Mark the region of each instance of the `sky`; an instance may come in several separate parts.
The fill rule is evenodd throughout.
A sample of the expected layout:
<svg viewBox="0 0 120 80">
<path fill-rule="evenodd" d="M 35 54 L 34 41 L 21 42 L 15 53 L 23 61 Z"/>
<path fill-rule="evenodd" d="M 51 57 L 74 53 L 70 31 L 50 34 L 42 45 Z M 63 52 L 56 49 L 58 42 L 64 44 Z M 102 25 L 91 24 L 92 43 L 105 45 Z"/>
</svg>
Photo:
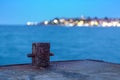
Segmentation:
<svg viewBox="0 0 120 80">
<path fill-rule="evenodd" d="M 56 17 L 60 18 L 61 17 L 78 17 L 83 16 L 100 17 L 98 18 L 105 17 L 113 17 L 117 18 L 120 17 L 120 9 L 119 11 L 120 5 L 120 0 L 0 0 L 0 25 L 5 25 L 3 24 L 11 25 L 26 24 L 27 21 L 39 22 L 41 21 L 48 20 L 52 19 Z"/>
</svg>

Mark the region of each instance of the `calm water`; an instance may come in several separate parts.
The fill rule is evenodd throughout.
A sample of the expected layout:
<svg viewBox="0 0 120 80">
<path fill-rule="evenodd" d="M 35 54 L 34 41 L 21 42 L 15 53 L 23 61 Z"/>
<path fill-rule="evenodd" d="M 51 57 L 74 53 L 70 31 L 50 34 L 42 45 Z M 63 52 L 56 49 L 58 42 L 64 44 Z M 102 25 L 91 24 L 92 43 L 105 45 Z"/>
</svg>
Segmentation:
<svg viewBox="0 0 120 80">
<path fill-rule="evenodd" d="M 29 53 L 31 53 L 32 43 L 35 42 L 50 42 L 51 44 L 51 52 L 52 52 L 56 55 L 53 57 L 51 57 L 52 62 L 53 61 L 60 60 L 64 60 L 91 59 L 108 61 L 109 62 L 120 63 L 120 28 L 100 28 L 76 27 L 70 27 L 72 28 L 64 27 L 36 27 L 18 26 L 0 26 L 0 65 L 15 64 L 23 63 L 27 63 L 31 62 L 31 59 L 26 56 Z"/>
</svg>

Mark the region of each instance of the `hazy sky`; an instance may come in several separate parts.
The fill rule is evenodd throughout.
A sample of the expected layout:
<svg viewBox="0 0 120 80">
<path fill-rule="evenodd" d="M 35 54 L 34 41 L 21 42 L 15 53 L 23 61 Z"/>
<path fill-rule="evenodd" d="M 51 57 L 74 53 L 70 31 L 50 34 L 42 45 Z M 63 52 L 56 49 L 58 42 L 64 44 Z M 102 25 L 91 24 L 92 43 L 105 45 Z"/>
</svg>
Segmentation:
<svg viewBox="0 0 120 80">
<path fill-rule="evenodd" d="M 38 22 L 43 20 L 47 20 L 51 19 L 55 17 L 80 17 L 81 15 L 95 17 L 93 16 L 102 17 L 106 17 L 104 16 L 111 17 L 120 17 L 120 0 L 0 0 L 0 24 L 24 24 L 28 21 L 36 21 Z"/>
</svg>

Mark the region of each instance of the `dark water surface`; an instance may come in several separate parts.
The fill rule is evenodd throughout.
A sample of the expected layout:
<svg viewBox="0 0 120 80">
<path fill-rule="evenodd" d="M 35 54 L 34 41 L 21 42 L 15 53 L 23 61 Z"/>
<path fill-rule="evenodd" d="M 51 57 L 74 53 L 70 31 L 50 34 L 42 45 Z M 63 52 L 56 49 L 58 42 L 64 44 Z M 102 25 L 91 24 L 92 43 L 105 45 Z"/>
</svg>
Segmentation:
<svg viewBox="0 0 120 80">
<path fill-rule="evenodd" d="M 115 63 L 120 63 L 120 28 L 112 28 L 114 27 L 109 28 L 105 28 L 99 27 L 100 28 L 92 27 L 94 28 L 86 27 L 69 27 L 71 28 L 65 27 L 57 27 L 47 26 L 49 27 L 41 26 L 32 27 L 24 26 L 0 26 L 0 65 L 15 64 L 23 63 L 27 63 L 31 62 L 31 59 L 26 56 L 27 54 L 32 52 L 32 43 L 35 42 L 50 42 L 51 44 L 51 52 L 52 52 L 56 55 L 50 59 L 53 61 L 60 60 L 70 60 L 91 59 L 102 60 Z"/>
</svg>

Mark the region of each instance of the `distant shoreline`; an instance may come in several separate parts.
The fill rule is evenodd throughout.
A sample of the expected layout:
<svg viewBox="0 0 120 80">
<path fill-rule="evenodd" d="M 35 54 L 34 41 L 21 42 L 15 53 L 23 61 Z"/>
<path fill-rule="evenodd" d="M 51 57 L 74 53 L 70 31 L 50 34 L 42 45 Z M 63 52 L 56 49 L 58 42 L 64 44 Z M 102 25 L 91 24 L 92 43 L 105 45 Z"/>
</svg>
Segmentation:
<svg viewBox="0 0 120 80">
<path fill-rule="evenodd" d="M 51 20 L 48 20 L 40 22 L 36 23 L 38 22 L 27 22 L 26 25 L 31 26 L 37 26 L 42 25 L 47 26 L 45 25 L 58 26 L 66 26 L 73 27 L 77 26 L 80 27 L 82 26 L 87 27 L 85 26 L 90 27 L 95 27 L 93 26 L 102 27 L 120 27 L 120 18 L 110 18 L 104 17 L 106 18 L 101 18 L 93 17 L 95 18 L 87 17 L 87 18 L 82 16 L 81 18 L 55 18 Z"/>
<path fill-rule="evenodd" d="M 120 27 L 116 27 L 114 26 L 108 27 L 96 26 L 70 26 L 58 25 L 25 25 L 28 27 L 41 27 L 39 26 L 44 27 L 72 27 L 70 28 L 75 27 L 79 27 L 84 28 L 82 27 L 86 28 L 88 27 L 91 28 L 112 28 L 110 27 L 115 28 L 120 28 Z"/>
</svg>

